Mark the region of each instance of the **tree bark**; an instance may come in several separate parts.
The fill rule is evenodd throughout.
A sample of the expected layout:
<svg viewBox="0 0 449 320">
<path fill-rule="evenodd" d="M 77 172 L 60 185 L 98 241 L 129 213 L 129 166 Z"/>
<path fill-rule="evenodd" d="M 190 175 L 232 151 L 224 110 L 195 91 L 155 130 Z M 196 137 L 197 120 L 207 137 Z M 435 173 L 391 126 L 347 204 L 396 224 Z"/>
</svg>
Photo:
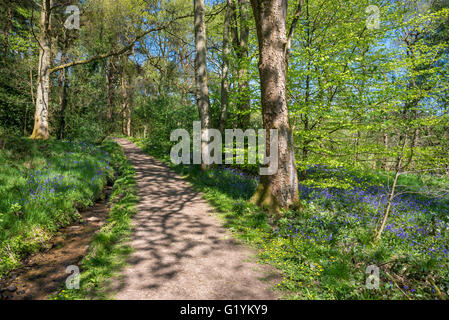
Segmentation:
<svg viewBox="0 0 449 320">
<path fill-rule="evenodd" d="M 205 12 L 204 0 L 194 0 L 194 17 L 195 39 L 195 51 L 196 49 L 195 63 L 196 98 L 202 130 L 202 137 L 204 131 L 210 127 L 210 105 L 208 87 L 208 83 L 206 59 L 206 35 Z M 207 146 L 207 141 L 202 140 L 201 147 L 201 153 Z M 205 171 L 206 166 L 202 160 L 201 168 Z"/>
<path fill-rule="evenodd" d="M 62 69 L 60 72 L 59 79 L 59 106 L 60 114 L 59 129 L 58 136 L 60 140 L 62 140 L 64 136 L 65 118 L 65 111 L 67 103 L 67 89 L 68 85 L 66 75 L 66 69 Z"/>
<path fill-rule="evenodd" d="M 266 208 L 273 213 L 278 213 L 281 208 L 296 207 L 301 208 L 298 190 L 298 181 L 293 144 L 293 136 L 289 121 L 286 93 L 286 47 L 287 43 L 286 28 L 287 0 L 251 0 L 253 10 L 255 18 L 259 47 L 259 68 L 261 87 L 261 97 L 263 124 L 266 131 L 266 152 L 270 151 L 270 138 L 269 129 L 278 129 L 278 171 L 272 175 L 261 176 L 260 182 L 255 193 L 252 198 L 252 202 Z"/>
<path fill-rule="evenodd" d="M 67 102 L 67 97 L 68 81 L 65 67 L 60 72 L 58 77 L 59 87 L 59 120 L 58 137 L 61 141 L 64 137 L 65 123 L 65 113 Z M 65 32 L 62 34 L 61 55 L 61 63 L 66 63 L 68 59 L 67 55 L 67 51 L 68 43 L 67 35 Z"/>
<path fill-rule="evenodd" d="M 108 60 L 107 65 L 106 77 L 107 87 L 107 118 L 108 122 L 112 121 L 112 113 L 113 93 L 113 65 L 112 58 Z"/>
<path fill-rule="evenodd" d="M 219 130 L 223 133 L 226 127 L 227 116 L 229 101 L 229 82 L 228 78 L 229 74 L 229 56 L 230 52 L 229 41 L 229 27 L 231 18 L 232 10 L 228 3 L 227 5 L 225 17 L 223 29 L 223 47 L 222 68 L 221 91 L 221 112 L 219 122 Z"/>
<path fill-rule="evenodd" d="M 31 47 L 29 50 L 29 57 L 28 55 L 29 61 L 29 67 L 30 87 L 30 91 L 31 101 L 32 105 L 35 105 L 34 91 L 33 72 L 32 53 Z M 28 122 L 27 124 L 28 116 L 28 106 L 27 104 L 25 111 L 24 125 L 23 132 L 25 137 L 27 134 L 27 128 Z M 31 40 L 31 35 L 30 37 L 30 42 Z"/>
<path fill-rule="evenodd" d="M 126 70 L 125 65 L 124 66 L 123 64 L 122 75 L 122 85 L 123 97 L 122 122 L 122 131 L 124 135 L 130 136 L 130 113 L 128 97 L 127 83 L 126 76 Z"/>
<path fill-rule="evenodd" d="M 42 4 L 40 24 L 41 26 L 39 42 L 40 42 L 37 89 L 34 128 L 30 139 L 41 139 L 45 140 L 49 138 L 48 113 L 49 104 L 50 84 L 51 51 L 50 27 L 51 6 L 53 2 L 52 0 L 43 0 Z"/>
</svg>

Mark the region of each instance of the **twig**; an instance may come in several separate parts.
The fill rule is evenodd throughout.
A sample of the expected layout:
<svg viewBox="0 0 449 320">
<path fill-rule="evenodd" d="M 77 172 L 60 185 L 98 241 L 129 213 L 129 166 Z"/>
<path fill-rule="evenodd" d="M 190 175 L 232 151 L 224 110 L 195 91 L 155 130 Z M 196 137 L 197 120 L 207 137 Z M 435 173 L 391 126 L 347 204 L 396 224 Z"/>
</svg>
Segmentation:
<svg viewBox="0 0 449 320">
<path fill-rule="evenodd" d="M 386 274 L 389 278 L 395 285 L 403 295 L 407 297 L 407 299 L 412 300 L 400 287 L 395 280 L 389 273 L 385 271 Z"/>
<path fill-rule="evenodd" d="M 430 278 L 430 277 L 427 279 L 429 283 L 433 286 L 438 296 L 441 300 L 447 300 L 433 280 L 433 279 Z"/>
</svg>

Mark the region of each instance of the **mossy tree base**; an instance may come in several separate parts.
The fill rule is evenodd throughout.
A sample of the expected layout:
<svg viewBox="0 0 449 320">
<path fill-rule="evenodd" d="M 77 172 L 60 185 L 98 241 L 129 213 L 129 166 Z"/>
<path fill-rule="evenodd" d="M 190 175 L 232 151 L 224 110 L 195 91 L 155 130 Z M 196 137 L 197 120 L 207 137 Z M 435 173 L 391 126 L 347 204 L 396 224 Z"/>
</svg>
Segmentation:
<svg viewBox="0 0 449 320">
<path fill-rule="evenodd" d="M 35 140 L 47 140 L 51 137 L 47 134 L 46 135 L 39 132 L 37 132 L 33 131 L 32 136 L 31 134 L 30 139 Z"/>
<path fill-rule="evenodd" d="M 278 217 L 282 215 L 282 209 L 295 209 L 302 212 L 303 208 L 300 199 L 298 197 L 289 203 L 285 206 L 282 206 L 276 197 L 270 184 L 268 180 L 262 178 L 253 196 L 251 197 L 250 202 L 260 207 L 265 210 L 271 215 Z"/>
<path fill-rule="evenodd" d="M 271 187 L 265 183 L 259 183 L 255 192 L 253 196 L 251 197 L 250 202 L 266 210 L 271 214 L 276 215 L 280 215 L 281 207 L 275 196 L 273 195 Z"/>
<path fill-rule="evenodd" d="M 33 131 L 30 137 L 30 139 L 35 140 L 47 140 L 51 137 L 50 136 L 48 128 L 48 125 L 39 119 L 35 119 Z"/>
</svg>

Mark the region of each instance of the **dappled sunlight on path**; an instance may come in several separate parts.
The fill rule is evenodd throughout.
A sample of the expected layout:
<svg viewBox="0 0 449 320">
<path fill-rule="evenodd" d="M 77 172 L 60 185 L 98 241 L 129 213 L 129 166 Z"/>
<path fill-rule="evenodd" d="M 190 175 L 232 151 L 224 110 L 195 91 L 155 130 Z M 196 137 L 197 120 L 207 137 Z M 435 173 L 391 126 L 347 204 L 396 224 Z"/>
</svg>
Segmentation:
<svg viewBox="0 0 449 320">
<path fill-rule="evenodd" d="M 130 257 L 128 266 L 112 287 L 116 299 L 276 299 L 276 294 L 270 289 L 279 277 L 271 268 L 257 264 L 254 252 L 243 245 L 237 243 L 223 227 L 217 217 L 212 216 L 213 210 L 201 197 L 199 193 L 194 190 L 178 175 L 163 164 L 145 154 L 132 143 L 124 139 L 116 139 L 124 148 L 125 153 L 135 167 L 140 199 L 138 211 L 134 217 L 134 230 L 131 241 L 134 252 Z"/>
</svg>

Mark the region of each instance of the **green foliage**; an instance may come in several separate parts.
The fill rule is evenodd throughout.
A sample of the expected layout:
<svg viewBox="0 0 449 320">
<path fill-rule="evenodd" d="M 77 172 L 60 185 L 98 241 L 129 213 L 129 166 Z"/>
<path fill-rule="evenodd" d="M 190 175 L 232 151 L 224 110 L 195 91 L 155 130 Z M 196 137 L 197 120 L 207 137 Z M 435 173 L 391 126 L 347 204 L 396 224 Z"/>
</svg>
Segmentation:
<svg viewBox="0 0 449 320">
<path fill-rule="evenodd" d="M 362 222 L 359 217 L 378 214 L 372 207 L 363 202 L 348 202 L 338 198 L 329 199 L 323 197 L 303 199 L 304 211 L 300 213 L 296 211 L 286 211 L 282 217 L 274 221 L 268 219 L 265 213 L 247 201 L 256 188 L 256 182 L 236 171 L 225 170 L 218 168 L 203 172 L 194 166 L 174 165 L 165 157 L 165 162 L 194 185 L 218 211 L 225 225 L 239 239 L 257 249 L 260 263 L 266 263 L 280 269 L 283 279 L 276 287 L 286 299 L 408 299 L 435 299 L 439 298 L 429 279 L 434 279 L 440 290 L 447 291 L 447 258 L 441 256 L 432 257 L 418 251 L 411 251 L 403 238 L 389 235 L 377 244 L 372 244 L 373 226 Z M 382 185 L 388 178 L 375 172 L 346 171 L 329 169 L 323 173 L 316 172 L 308 175 L 309 182 L 317 187 L 329 188 L 329 183 L 325 180 L 330 176 L 337 176 L 348 183 L 354 182 L 359 187 L 372 184 Z M 380 266 L 380 286 L 378 290 L 366 288 L 366 268 L 371 265 Z M 412 175 L 404 175 L 400 184 L 406 184 L 412 190 L 419 185 L 419 179 Z M 435 224 L 435 216 L 431 214 L 426 216 L 422 214 L 420 225 L 429 227 Z M 410 223 L 407 218 L 397 217 L 394 223 L 407 229 Z M 337 180 L 329 190 L 348 187 Z M 439 211 L 436 207 L 431 210 L 444 219 L 444 211 Z M 433 248 L 432 240 L 423 238 L 424 242 L 430 240 L 424 247 Z"/>
<path fill-rule="evenodd" d="M 39 250 L 52 235 L 60 228 L 79 218 L 77 210 L 92 204 L 113 174 L 113 169 L 109 166 L 110 157 L 108 153 L 102 149 L 85 143 L 76 143 L 64 141 L 54 141 L 42 142 L 34 141 L 24 138 L 13 138 L 7 138 L 5 149 L 0 151 L 0 231 L 0 274 L 4 274 L 19 265 L 21 260 L 26 254 Z"/>
<path fill-rule="evenodd" d="M 193 125 L 193 121 L 197 121 L 198 117 L 196 106 L 189 104 L 185 104 L 176 97 L 162 96 L 152 99 L 142 99 L 136 107 L 135 113 L 136 117 L 136 129 L 139 133 L 138 136 L 142 138 L 144 134 L 145 126 L 146 128 L 145 148 L 157 152 L 161 155 L 170 153 L 170 149 L 176 142 L 170 142 L 170 135 L 173 130 L 180 128 L 184 128 L 192 135 Z"/>
<path fill-rule="evenodd" d="M 285 277 L 280 287 L 291 298 L 378 299 L 406 297 L 395 284 L 384 277 L 382 290 L 374 292 L 361 289 L 366 263 L 385 263 L 383 270 L 415 287 L 415 298 L 435 298 L 423 274 L 429 273 L 446 289 L 447 272 L 433 259 L 412 255 L 409 248 L 388 235 L 376 246 L 370 245 L 373 230 L 354 220 L 337 235 L 331 223 L 342 218 L 336 214 L 380 214 L 363 202 L 349 206 L 338 198 L 319 196 L 320 191 L 364 189 L 364 185 L 389 188 L 395 172 L 400 172 L 398 191 L 432 200 L 447 197 L 449 165 L 448 54 L 449 11 L 446 0 L 433 1 L 430 10 L 418 12 L 416 7 L 392 1 L 349 0 L 344 3 L 328 0 L 304 1 L 292 42 L 287 77 L 289 115 L 294 137 L 294 150 L 302 188 L 311 188 L 318 198 L 305 204 L 304 215 L 289 211 L 277 222 L 277 234 L 260 210 L 246 203 L 257 183 L 242 180 L 246 174 L 257 175 L 259 166 L 245 162 L 224 170 L 213 169 L 202 173 L 187 167 L 175 168 L 189 177 L 222 212 L 228 226 L 240 237 L 261 249 L 261 259 L 281 269 Z M 0 7 L 0 42 L 8 47 L 0 53 L 0 274 L 14 268 L 26 253 L 36 251 L 60 227 L 78 218 L 76 210 L 91 204 L 114 169 L 106 168 L 108 156 L 89 143 L 99 144 L 111 132 L 124 132 L 130 112 L 133 140 L 138 139 L 145 150 L 160 157 L 167 157 L 171 147 L 170 134 L 174 129 L 183 128 L 192 133 L 192 122 L 199 118 L 195 104 L 193 33 L 192 19 L 171 19 L 192 13 L 192 3 L 184 1 L 126 0 L 90 0 L 80 3 L 84 18 L 81 29 L 68 31 L 63 27 L 63 7 L 53 9 L 52 46 L 54 65 L 84 59 L 124 48 L 137 35 L 156 26 L 166 26 L 163 30 L 149 33 L 124 53 L 66 69 L 65 83 L 60 82 L 61 71 L 52 74 L 49 112 L 50 134 L 73 141 L 34 142 L 20 137 L 32 131 L 40 46 L 34 36 L 39 34 L 39 11 L 31 8 L 31 2 L 10 2 Z M 82 291 L 61 294 L 58 298 L 106 297 L 99 287 L 122 263 L 121 256 L 129 250 L 119 244 L 129 231 L 129 219 L 135 199 L 133 172 L 118 148 L 109 142 L 104 145 L 122 174 L 113 190 L 118 196 L 111 212 L 111 221 L 94 240 L 96 250 L 85 260 Z M 242 12 L 239 3 L 232 24 L 229 76 L 229 101 L 226 128 L 248 126 L 257 129 L 263 126 L 259 101 L 260 85 L 258 78 L 258 44 L 251 12 L 246 22 L 238 17 Z M 218 128 L 221 112 L 221 83 L 222 79 L 224 2 L 207 2 L 207 63 L 212 126 Z M 444 218 L 445 211 L 435 207 L 415 213 L 418 222 L 433 229 L 436 219 Z M 317 243 L 303 237 L 291 238 L 292 227 L 307 233 L 315 229 L 320 237 L 333 232 L 335 239 L 329 244 Z M 369 4 L 380 7 L 380 29 L 366 29 L 366 9 Z M 248 55 L 242 54 L 237 34 L 245 26 L 249 26 Z M 296 4 L 288 7 L 288 26 L 294 18 Z M 391 220 L 407 227 L 409 222 L 391 216 Z M 316 165 L 324 166 L 327 171 L 310 171 Z M 392 248 L 401 253 L 401 258 L 391 256 Z M 242 176 L 236 177 L 234 169 L 246 171 Z M 248 100 L 250 105 L 247 110 L 240 109 Z M 439 230 L 444 240 L 448 230 Z"/>
<path fill-rule="evenodd" d="M 111 163 L 115 170 L 118 176 L 114 183 L 112 193 L 109 201 L 110 207 L 110 211 L 107 224 L 98 232 L 95 235 L 90 245 L 90 250 L 88 254 L 81 263 L 80 289 L 75 289 L 69 290 L 65 288 L 60 290 L 52 299 L 58 300 L 91 299 L 106 299 L 110 298 L 107 293 L 107 286 L 110 278 L 116 276 L 118 271 L 126 265 L 126 258 L 131 251 L 131 247 L 127 244 L 131 231 L 131 218 L 136 210 L 135 206 L 138 200 L 137 195 L 135 176 L 135 172 L 133 166 L 129 163 L 120 146 L 114 142 L 106 140 L 102 147 L 111 154 Z"/>
<path fill-rule="evenodd" d="M 65 136 L 68 139 L 74 141 L 80 141 L 92 143 L 101 143 L 103 139 L 107 136 L 107 132 L 104 124 L 95 120 L 95 118 L 90 115 L 84 116 L 72 115 L 70 118 L 70 123 L 68 129 L 66 129 Z"/>
</svg>

